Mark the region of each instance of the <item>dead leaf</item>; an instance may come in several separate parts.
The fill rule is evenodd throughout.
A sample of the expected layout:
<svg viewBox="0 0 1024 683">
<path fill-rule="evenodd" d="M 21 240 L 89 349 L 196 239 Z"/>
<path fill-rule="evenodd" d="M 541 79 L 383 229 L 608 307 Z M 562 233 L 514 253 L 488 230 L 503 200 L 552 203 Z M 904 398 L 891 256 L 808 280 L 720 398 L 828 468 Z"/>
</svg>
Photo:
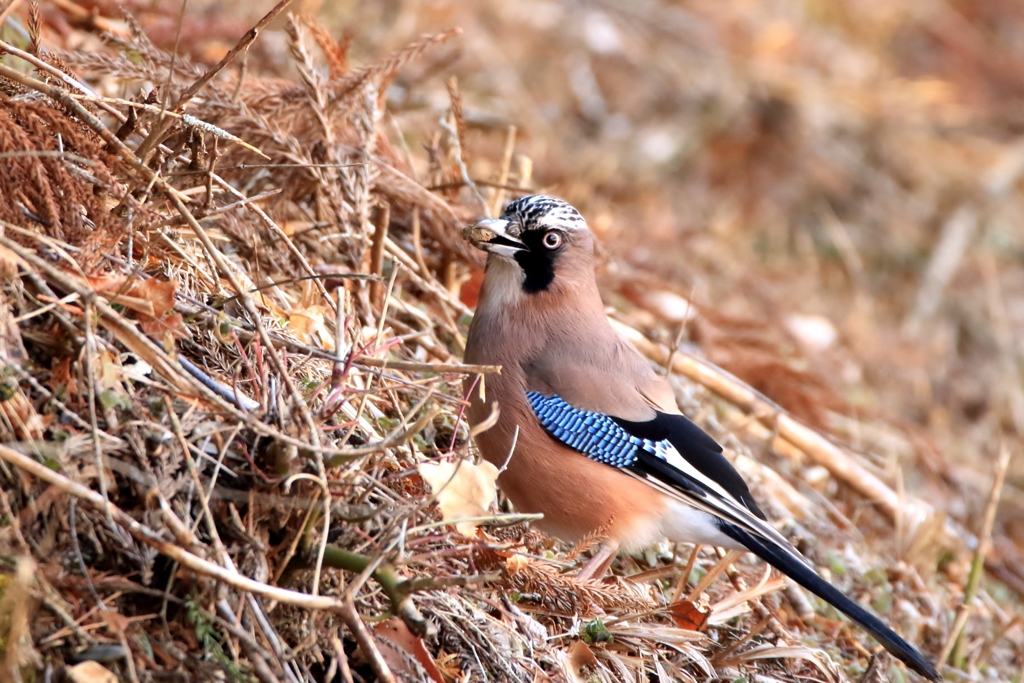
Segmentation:
<svg viewBox="0 0 1024 683">
<path fill-rule="evenodd" d="M 163 339 L 169 334 L 175 339 L 187 339 L 191 337 L 180 314 L 167 315 L 174 307 L 177 283 L 173 281 L 162 281 L 154 278 L 146 279 L 136 278 L 126 282 L 126 278 L 121 276 L 106 276 L 97 278 L 89 278 L 89 284 L 112 303 L 122 306 L 133 311 L 143 332 L 154 338 Z"/>
<path fill-rule="evenodd" d="M 401 619 L 391 619 L 376 625 L 372 630 L 379 649 L 390 669 L 398 676 L 421 680 L 425 672 L 434 683 L 444 683 L 444 678 L 420 638 L 412 634 Z"/>
<path fill-rule="evenodd" d="M 325 323 L 326 315 L 330 312 L 323 306 L 315 305 L 304 307 L 294 307 L 287 319 L 288 328 L 297 338 L 306 343 L 317 341 L 327 348 L 333 348 L 333 338 Z"/>
<path fill-rule="evenodd" d="M 67 669 L 67 673 L 73 683 L 118 683 L 117 677 L 100 663 L 93 661 L 87 661 L 76 665 Z"/>
<path fill-rule="evenodd" d="M 679 628 L 692 631 L 703 631 L 707 626 L 711 610 L 706 604 L 701 605 L 688 600 L 680 600 L 667 607 L 666 611 Z"/>
<path fill-rule="evenodd" d="M 160 318 L 173 308 L 177 283 L 173 281 L 162 281 L 154 279 L 141 279 L 135 278 L 127 284 L 123 276 L 106 276 L 101 278 L 89 278 L 89 283 L 93 289 L 115 304 L 121 305 L 134 311 Z"/>
<path fill-rule="evenodd" d="M 496 481 L 499 471 L 494 465 L 486 461 L 476 464 L 466 461 L 450 463 L 423 463 L 418 466 L 419 474 L 430 487 L 435 495 L 444 520 L 455 524 L 457 530 L 464 535 L 473 535 L 478 523 L 463 520 L 485 516 L 494 500 L 496 493 Z"/>
<path fill-rule="evenodd" d="M 178 284 L 174 281 L 161 281 L 154 278 L 148 279 L 135 279 L 128 288 L 128 294 L 134 297 L 148 301 L 152 305 L 155 317 L 161 317 L 173 309 L 175 302 L 175 295 Z"/>
</svg>

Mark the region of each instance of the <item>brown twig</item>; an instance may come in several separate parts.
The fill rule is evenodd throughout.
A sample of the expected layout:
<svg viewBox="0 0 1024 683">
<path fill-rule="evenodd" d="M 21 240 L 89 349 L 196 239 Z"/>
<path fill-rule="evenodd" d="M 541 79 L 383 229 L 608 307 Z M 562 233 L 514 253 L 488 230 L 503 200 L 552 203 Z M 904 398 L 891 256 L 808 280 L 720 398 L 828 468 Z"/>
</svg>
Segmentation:
<svg viewBox="0 0 1024 683">
<path fill-rule="evenodd" d="M 386 204 L 377 209 L 374 232 L 372 240 L 370 256 L 370 274 L 378 277 L 382 275 L 386 239 L 390 220 L 390 206 Z M 378 308 L 382 306 L 382 284 L 378 279 L 370 283 L 370 299 L 372 304 Z"/>
<path fill-rule="evenodd" d="M 348 660 L 348 657 L 344 650 L 344 647 L 340 639 L 336 636 L 332 636 L 331 641 L 340 675 L 343 683 L 354 683 L 354 681 Z"/>
<path fill-rule="evenodd" d="M 350 596 L 346 596 L 341 614 L 342 618 L 349 630 L 353 635 L 369 661 L 371 668 L 379 681 L 386 683 L 395 683 L 395 678 L 376 645 L 372 635 L 363 623 L 357 611 L 353 600 Z"/>
<path fill-rule="evenodd" d="M 687 562 L 679 574 L 679 577 L 669 600 L 669 604 L 674 603 L 681 599 L 684 591 L 689 582 L 689 578 L 696 563 L 701 547 L 699 544 L 695 544 L 692 549 Z"/>
</svg>

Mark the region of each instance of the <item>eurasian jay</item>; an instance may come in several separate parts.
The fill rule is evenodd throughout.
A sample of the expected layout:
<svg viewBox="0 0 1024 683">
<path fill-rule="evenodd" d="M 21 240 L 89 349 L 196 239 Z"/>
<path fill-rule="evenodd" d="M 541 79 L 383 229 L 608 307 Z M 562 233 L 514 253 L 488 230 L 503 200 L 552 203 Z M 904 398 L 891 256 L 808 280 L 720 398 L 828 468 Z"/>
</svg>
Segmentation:
<svg viewBox="0 0 1024 683">
<path fill-rule="evenodd" d="M 483 220 L 465 229 L 467 240 L 489 254 L 482 289 L 466 345 L 465 362 L 503 366 L 500 374 L 487 376 L 484 391 L 473 391 L 467 417 L 474 426 L 488 419 L 495 404 L 499 412 L 496 424 L 475 436 L 483 457 L 503 469 L 497 483 L 518 511 L 543 514 L 541 529 L 566 541 L 575 541 L 599 529 L 605 536 L 600 561 L 609 563 L 619 549 L 639 549 L 663 539 L 750 551 L 851 618 L 909 667 L 932 681 L 941 678 L 931 663 L 880 620 L 819 576 L 809 562 L 768 522 L 745 483 L 715 440 L 679 412 L 671 387 L 634 348 L 620 338 L 607 321 L 594 274 L 594 238 L 582 216 L 565 201 L 545 196 L 526 196 L 511 203 L 499 219 Z"/>
</svg>

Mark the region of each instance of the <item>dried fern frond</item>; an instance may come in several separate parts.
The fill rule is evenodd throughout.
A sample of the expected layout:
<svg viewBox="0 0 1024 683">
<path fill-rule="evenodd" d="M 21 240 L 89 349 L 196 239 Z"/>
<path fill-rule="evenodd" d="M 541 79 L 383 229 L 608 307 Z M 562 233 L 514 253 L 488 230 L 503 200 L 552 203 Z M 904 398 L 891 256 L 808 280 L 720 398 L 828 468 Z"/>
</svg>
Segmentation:
<svg viewBox="0 0 1024 683">
<path fill-rule="evenodd" d="M 113 170 L 119 167 L 119 160 L 108 152 L 99 136 L 82 124 L 68 117 L 61 107 L 37 98 L 0 95 L 0 157 L 4 158 L 5 173 L 0 178 L 0 220 L 70 242 L 78 247 L 76 258 L 84 269 L 90 270 L 99 266 L 102 253 L 119 240 L 124 228 L 122 222 L 112 214 L 105 198 L 109 192 L 115 198 L 125 194 L 115 179 Z"/>
<path fill-rule="evenodd" d="M 647 612 L 657 606 L 649 588 L 624 579 L 614 578 L 610 581 L 580 580 L 571 575 L 564 574 L 554 565 L 516 555 L 506 559 L 503 570 L 503 577 L 508 586 L 516 591 L 534 596 L 545 610 L 566 615 L 591 614 L 597 611 Z"/>
</svg>

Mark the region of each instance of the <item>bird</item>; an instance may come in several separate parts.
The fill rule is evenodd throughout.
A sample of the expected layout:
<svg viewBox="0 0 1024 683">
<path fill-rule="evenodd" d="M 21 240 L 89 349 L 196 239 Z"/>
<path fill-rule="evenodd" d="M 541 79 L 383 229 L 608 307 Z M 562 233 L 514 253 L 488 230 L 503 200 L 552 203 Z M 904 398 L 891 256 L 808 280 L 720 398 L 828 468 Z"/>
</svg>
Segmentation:
<svg viewBox="0 0 1024 683">
<path fill-rule="evenodd" d="M 499 468 L 498 485 L 518 512 L 543 514 L 538 528 L 569 543 L 600 533 L 604 542 L 580 575 L 589 579 L 604 572 L 619 550 L 638 550 L 665 539 L 751 552 L 839 610 L 873 636 L 886 650 L 929 681 L 941 680 L 936 668 L 914 647 L 867 610 L 820 576 L 810 562 L 770 523 L 745 482 L 714 439 L 680 412 L 670 385 L 609 323 L 595 277 L 595 238 L 582 215 L 566 201 L 545 195 L 527 195 L 511 202 L 498 219 L 484 219 L 465 228 L 464 238 L 487 254 L 482 287 L 466 341 L 465 363 L 502 366 L 500 373 L 489 375 L 471 393 L 466 413 L 469 425 L 487 427 L 474 436 L 482 456 Z"/>
</svg>

